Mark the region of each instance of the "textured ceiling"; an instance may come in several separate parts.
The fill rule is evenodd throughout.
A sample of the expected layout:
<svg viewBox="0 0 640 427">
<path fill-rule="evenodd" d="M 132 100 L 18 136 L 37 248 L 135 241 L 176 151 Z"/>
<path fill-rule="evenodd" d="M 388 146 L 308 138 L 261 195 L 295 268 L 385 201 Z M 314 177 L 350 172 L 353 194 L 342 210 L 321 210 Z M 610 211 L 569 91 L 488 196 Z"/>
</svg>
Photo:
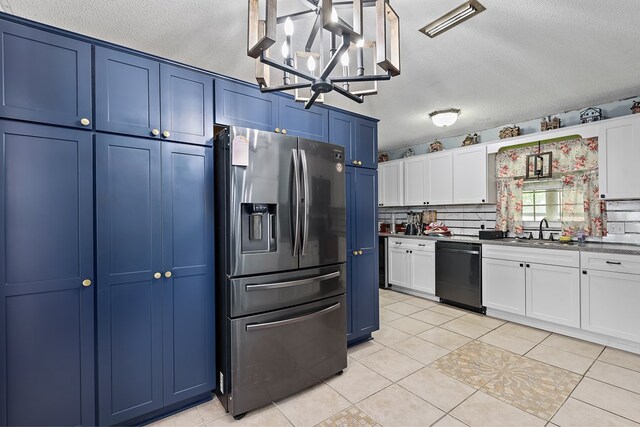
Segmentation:
<svg viewBox="0 0 640 427">
<path fill-rule="evenodd" d="M 481 0 L 488 10 L 432 40 L 417 31 L 420 27 L 460 4 L 463 0 L 391 0 L 401 19 L 402 75 L 379 85 L 379 95 L 367 98 L 365 105 L 357 105 L 336 94 L 327 95 L 327 103 L 380 118 L 380 147 L 385 149 L 429 142 L 436 138 L 456 135 L 640 94 L 640 34 L 638 0 L 511 0 Z M 0 5 L 7 12 L 249 81 L 253 81 L 254 63 L 246 54 L 246 0 L 0 0 Z M 462 108 L 462 115 L 454 126 L 444 129 L 433 127 L 427 115 L 431 110 L 449 107 Z"/>
</svg>

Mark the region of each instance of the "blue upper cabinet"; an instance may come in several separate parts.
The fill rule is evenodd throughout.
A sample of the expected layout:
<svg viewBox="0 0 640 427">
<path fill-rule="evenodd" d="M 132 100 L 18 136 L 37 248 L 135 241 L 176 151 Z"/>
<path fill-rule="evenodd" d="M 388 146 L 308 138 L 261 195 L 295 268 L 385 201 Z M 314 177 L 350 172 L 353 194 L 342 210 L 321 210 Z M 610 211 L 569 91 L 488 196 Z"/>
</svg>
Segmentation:
<svg viewBox="0 0 640 427">
<path fill-rule="evenodd" d="M 0 425 L 95 425 L 94 382 L 94 294 L 96 288 L 93 270 L 93 159 L 91 134 L 79 130 L 0 120 L 0 350 Z"/>
<path fill-rule="evenodd" d="M 353 162 L 356 161 L 356 126 L 355 119 L 353 116 L 337 111 L 331 110 L 329 113 L 329 143 L 340 145 L 345 148 L 345 165 L 356 165 L 358 164 Z"/>
<path fill-rule="evenodd" d="M 263 94 L 258 88 L 217 78 L 215 84 L 215 122 L 219 124 L 238 126 L 272 132 L 279 128 L 278 119 L 278 95 L 267 93 Z"/>
<path fill-rule="evenodd" d="M 156 61 L 151 60 L 138 56 L 100 47 L 95 47 L 95 107 L 96 111 L 95 124 L 97 130 L 140 136 L 148 136 L 160 138 L 160 64 Z"/>
<path fill-rule="evenodd" d="M 377 169 L 378 153 L 377 122 L 357 117 L 356 119 L 356 155 L 358 162 L 358 166 L 375 169 Z"/>
<path fill-rule="evenodd" d="M 214 82 L 211 76 L 186 69 L 165 64 L 161 64 L 161 134 L 163 138 L 175 141 L 203 145 L 213 145 L 213 133 L 214 115 L 213 108 L 214 102 L 213 98 Z"/>
<path fill-rule="evenodd" d="M 328 109 L 315 105 L 308 109 L 304 109 L 304 103 L 297 102 L 290 98 L 281 96 L 279 99 L 279 127 L 285 132 L 290 135 L 325 142 L 329 142 L 329 122 Z"/>
<path fill-rule="evenodd" d="M 213 390 L 215 387 L 214 325 L 213 232 L 213 149 L 165 142 L 162 146 L 162 167 L 163 239 L 162 252 L 164 277 L 163 318 L 163 356 L 164 406 Z"/>
<path fill-rule="evenodd" d="M 345 147 L 346 156 L 345 163 L 354 166 L 375 169 L 377 168 L 377 124 L 374 120 L 369 120 L 332 110 L 329 113 L 329 142 L 340 145 Z"/>
<path fill-rule="evenodd" d="M 91 45 L 80 41 L 6 21 L 0 19 L 0 69 L 1 73 L 0 98 L 0 117 L 75 127 L 91 128 L 92 112 L 92 94 Z"/>
</svg>

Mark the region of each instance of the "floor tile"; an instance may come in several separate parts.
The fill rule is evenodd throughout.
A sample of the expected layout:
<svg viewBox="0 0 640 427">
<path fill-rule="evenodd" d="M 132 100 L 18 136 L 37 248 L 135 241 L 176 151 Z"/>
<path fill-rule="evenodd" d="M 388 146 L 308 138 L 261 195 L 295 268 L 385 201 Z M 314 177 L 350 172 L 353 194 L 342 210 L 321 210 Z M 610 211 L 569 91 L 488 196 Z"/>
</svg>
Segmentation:
<svg viewBox="0 0 640 427">
<path fill-rule="evenodd" d="M 371 396 L 358 404 L 359 407 L 382 425 L 386 427 L 420 427 L 429 426 L 443 416 L 443 412 L 411 393 L 397 385 L 393 385 Z"/>
<path fill-rule="evenodd" d="M 282 413 L 281 411 L 272 404 L 260 409 L 248 412 L 242 419 L 236 421 L 232 416 L 228 414 L 223 417 L 213 421 L 208 422 L 205 426 L 209 427 L 233 426 L 244 427 L 263 427 L 267 426 L 272 427 L 292 427 L 292 425 Z"/>
<path fill-rule="evenodd" d="M 395 291 L 389 291 L 389 293 L 384 295 L 385 296 L 392 299 L 396 301 L 402 301 L 414 298 L 410 295 Z"/>
<path fill-rule="evenodd" d="M 597 358 L 601 353 L 604 348 L 604 346 L 598 344 L 592 343 L 558 334 L 552 334 L 541 343 L 545 345 L 557 348 L 576 354 L 593 359 Z"/>
<path fill-rule="evenodd" d="M 321 423 L 315 427 L 382 427 L 380 424 L 356 406 L 353 406 L 342 411 Z"/>
<path fill-rule="evenodd" d="M 536 346 L 536 343 L 503 332 L 498 328 L 479 338 L 478 340 L 520 355 L 523 355 Z"/>
<path fill-rule="evenodd" d="M 275 403 L 277 407 L 296 427 L 313 426 L 327 419 L 337 413 L 352 405 L 347 400 L 326 384 L 322 383 L 289 398 Z"/>
<path fill-rule="evenodd" d="M 381 308 L 380 311 L 380 322 L 383 323 L 388 323 L 394 320 L 404 317 L 403 315 L 387 309 L 385 308 Z"/>
<path fill-rule="evenodd" d="M 217 397 L 214 396 L 212 400 L 204 403 L 197 406 L 199 413 L 205 422 L 211 421 L 219 418 L 225 415 L 226 411 L 220 402 Z"/>
<path fill-rule="evenodd" d="M 451 352 L 449 350 L 417 337 L 413 337 L 399 342 L 390 347 L 405 355 L 426 365 L 431 363 Z"/>
<path fill-rule="evenodd" d="M 571 427 L 598 426 L 618 426 L 622 427 L 627 426 L 639 426 L 636 423 L 596 407 L 572 398 L 569 398 L 558 412 L 552 419 L 553 423 L 561 427 Z"/>
<path fill-rule="evenodd" d="M 453 352 L 437 360 L 432 366 L 444 373 L 475 388 L 479 388 L 483 386 L 494 378 L 508 365 L 518 360 L 519 356 L 513 353 L 477 341 L 473 341 Z"/>
<path fill-rule="evenodd" d="M 477 314 L 473 313 L 467 313 L 460 319 L 469 323 L 473 323 L 490 329 L 494 329 L 506 323 L 505 321 L 484 315 Z"/>
<path fill-rule="evenodd" d="M 379 297 L 379 303 L 380 307 L 381 307 L 397 302 L 397 301 L 385 296 L 381 295 Z"/>
<path fill-rule="evenodd" d="M 406 316 L 417 312 L 422 310 L 422 309 L 413 305 L 403 302 L 397 302 L 384 307 L 387 309 L 402 315 Z"/>
<path fill-rule="evenodd" d="M 381 351 L 360 359 L 360 363 L 380 374 L 390 380 L 395 382 L 422 368 L 424 365 L 392 349 L 388 348 Z"/>
<path fill-rule="evenodd" d="M 442 328 L 464 335 L 468 337 L 476 339 L 485 334 L 491 331 L 491 329 L 482 326 L 474 323 L 470 323 L 463 320 L 463 318 L 456 319 L 441 325 Z"/>
<path fill-rule="evenodd" d="M 443 304 L 439 304 L 429 309 L 431 310 L 430 311 L 449 316 L 455 318 L 463 316 L 467 314 L 467 312 L 462 310 L 453 308 L 445 305 Z"/>
<path fill-rule="evenodd" d="M 518 337 L 532 342 L 539 343 L 549 336 L 551 332 L 544 331 L 526 326 L 508 322 L 496 329 L 504 333 Z"/>
<path fill-rule="evenodd" d="M 153 427 L 195 427 L 204 424 L 204 421 L 197 408 L 194 407 L 155 422 L 149 425 Z"/>
<path fill-rule="evenodd" d="M 526 356 L 533 359 L 583 375 L 593 363 L 593 359 L 582 356 L 553 347 L 540 344 L 527 353 Z"/>
<path fill-rule="evenodd" d="M 435 406 L 443 411 L 448 412 L 476 391 L 477 390 L 460 382 L 446 375 L 431 367 L 426 367 L 397 382 L 399 385 L 415 394 L 419 397 Z"/>
<path fill-rule="evenodd" d="M 368 355 L 384 349 L 385 347 L 374 340 L 370 340 L 353 346 L 347 349 L 347 354 L 354 359 L 357 360 Z"/>
<path fill-rule="evenodd" d="M 640 355 L 616 349 L 610 348 L 606 348 L 600 356 L 599 360 L 629 369 L 635 370 L 640 372 Z"/>
<path fill-rule="evenodd" d="M 394 328 L 386 324 L 381 325 L 379 330 L 372 333 L 374 340 L 381 344 L 386 346 L 390 346 L 396 343 L 406 339 L 410 337 L 411 335 Z"/>
<path fill-rule="evenodd" d="M 511 427 L 544 426 L 547 422 L 479 391 L 473 395 L 453 410 L 450 415 L 462 421 L 466 424 L 472 427 L 484 427 L 488 426 L 497 427 Z"/>
<path fill-rule="evenodd" d="M 571 397 L 632 420 L 636 422 L 640 422 L 640 395 L 628 391 L 590 378 L 584 378 L 572 394 Z"/>
<path fill-rule="evenodd" d="M 376 392 L 390 385 L 390 381 L 374 371 L 357 362 L 355 362 L 346 369 L 342 375 L 330 377 L 326 382 L 329 386 L 353 403 L 356 403 Z"/>
<path fill-rule="evenodd" d="M 423 298 L 420 298 L 414 297 L 406 300 L 402 302 L 404 302 L 415 306 L 424 309 L 430 308 L 436 306 L 438 303 L 434 301 Z"/>
<path fill-rule="evenodd" d="M 614 365 L 598 361 L 596 361 L 589 370 L 586 375 L 588 377 L 640 394 L 640 372 L 635 371 Z"/>
<path fill-rule="evenodd" d="M 453 318 L 449 316 L 443 315 L 432 311 L 428 309 L 429 310 L 423 310 L 413 314 L 409 316 L 409 317 L 434 325 L 439 325 L 453 320 Z"/>
<path fill-rule="evenodd" d="M 418 335 L 419 337 L 442 347 L 453 351 L 472 340 L 471 338 L 437 327 L 436 327 Z"/>
<path fill-rule="evenodd" d="M 465 424 L 453 417 L 449 415 L 447 415 L 441 419 L 436 423 L 432 426 L 435 427 L 466 427 L 466 424 Z"/>
<path fill-rule="evenodd" d="M 389 321 L 388 325 L 394 328 L 409 334 L 414 335 L 421 333 L 430 329 L 434 328 L 434 326 L 424 322 L 408 317 L 403 317 L 390 322 Z"/>
<path fill-rule="evenodd" d="M 480 390 L 500 400 L 545 420 L 550 420 L 578 384 L 582 376 L 571 372 L 524 357 L 508 366 Z"/>
</svg>

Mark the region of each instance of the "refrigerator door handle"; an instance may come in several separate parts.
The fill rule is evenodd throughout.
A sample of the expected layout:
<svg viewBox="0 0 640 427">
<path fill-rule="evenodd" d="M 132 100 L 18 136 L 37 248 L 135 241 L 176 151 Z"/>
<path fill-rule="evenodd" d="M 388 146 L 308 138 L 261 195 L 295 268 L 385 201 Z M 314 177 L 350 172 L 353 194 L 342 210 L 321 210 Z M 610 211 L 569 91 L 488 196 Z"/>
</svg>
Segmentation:
<svg viewBox="0 0 640 427">
<path fill-rule="evenodd" d="M 274 289 L 278 289 L 312 283 L 315 282 L 320 282 L 328 280 L 339 277 L 341 275 L 340 271 L 335 271 L 337 272 L 329 273 L 324 275 L 303 279 L 284 282 L 273 283 L 259 284 L 250 284 L 245 286 L 245 291 L 267 290 Z"/>
<path fill-rule="evenodd" d="M 302 244 L 301 255 L 305 255 L 306 253 L 309 229 L 309 216 L 310 194 L 309 189 L 308 168 L 307 163 L 306 154 L 305 150 L 300 150 L 300 155 L 302 166 L 302 173 L 304 197 L 304 216 L 303 231 Z"/>
<path fill-rule="evenodd" d="M 296 196 L 292 197 L 291 203 L 293 220 L 292 228 L 293 242 L 292 254 L 294 257 L 298 256 L 299 246 L 300 223 L 299 215 L 300 176 L 298 162 L 298 154 L 297 149 L 292 149 L 293 173 L 293 179 L 292 186 Z"/>
<path fill-rule="evenodd" d="M 260 330 L 265 329 L 278 327 L 301 322 L 306 321 L 333 311 L 341 307 L 340 301 L 338 303 L 315 312 L 310 314 L 278 321 L 246 325 L 246 331 Z"/>
</svg>

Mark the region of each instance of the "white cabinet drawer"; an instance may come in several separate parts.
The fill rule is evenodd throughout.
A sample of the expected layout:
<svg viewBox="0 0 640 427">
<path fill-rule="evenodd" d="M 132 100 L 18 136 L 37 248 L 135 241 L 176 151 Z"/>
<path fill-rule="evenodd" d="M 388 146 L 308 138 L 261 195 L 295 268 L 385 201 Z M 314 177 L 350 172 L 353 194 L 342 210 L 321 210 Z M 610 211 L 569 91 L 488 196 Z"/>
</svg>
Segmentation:
<svg viewBox="0 0 640 427">
<path fill-rule="evenodd" d="M 483 244 L 482 252 L 484 258 L 489 258 L 503 260 L 541 264 L 561 266 L 578 268 L 580 265 L 580 252 L 571 250 L 547 249 L 543 249 L 502 245 L 489 245 Z"/>
<path fill-rule="evenodd" d="M 408 248 L 406 249 L 416 250 L 435 251 L 435 241 L 430 240 L 426 240 L 406 238 L 389 238 L 389 248 L 395 247 Z"/>
<path fill-rule="evenodd" d="M 582 269 L 616 272 L 623 273 L 640 274 L 640 256 L 636 255 L 613 254 L 609 253 L 587 252 L 581 252 L 581 265 Z"/>
</svg>

